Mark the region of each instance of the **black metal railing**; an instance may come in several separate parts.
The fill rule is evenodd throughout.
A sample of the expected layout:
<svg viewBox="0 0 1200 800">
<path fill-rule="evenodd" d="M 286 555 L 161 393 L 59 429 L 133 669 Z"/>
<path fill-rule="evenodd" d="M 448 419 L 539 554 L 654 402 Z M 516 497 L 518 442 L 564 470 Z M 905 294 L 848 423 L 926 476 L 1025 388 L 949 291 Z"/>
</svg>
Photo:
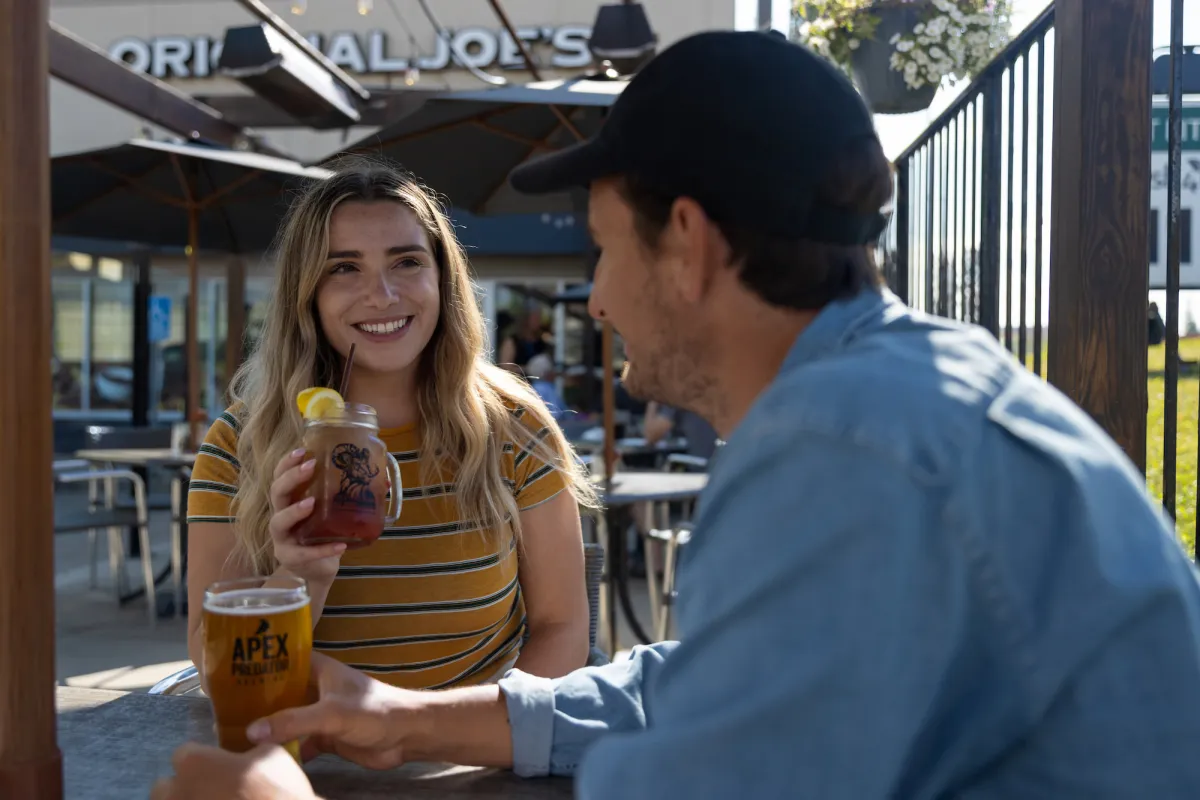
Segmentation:
<svg viewBox="0 0 1200 800">
<path fill-rule="evenodd" d="M 1172 0 L 1170 19 L 1170 45 L 1168 94 L 1168 113 L 1166 295 L 1164 378 L 1162 493 L 1164 507 L 1171 516 L 1177 519 L 1176 496 L 1178 435 L 1179 333 L 1179 302 L 1182 247 L 1182 216 L 1181 212 L 1183 64 L 1183 0 Z M 1200 512 L 1196 516 L 1195 556 L 1200 562 Z M 1200 476 L 1196 493 L 1200 497 Z"/>
<path fill-rule="evenodd" d="M 896 161 L 894 214 L 881 243 L 888 285 L 913 308 L 985 326 L 1035 373 L 1046 376 L 1045 342 L 1049 270 L 1048 212 L 1050 188 L 1046 147 L 1052 130 L 1054 13 L 1052 4 L 993 61 Z M 1195 514 L 1195 557 L 1200 561 L 1200 515 L 1194 505 L 1200 494 L 1200 476 L 1184 508 L 1176 509 L 1180 414 L 1191 420 L 1196 408 L 1179 409 L 1179 320 L 1180 270 L 1189 215 L 1181 206 L 1183 72 L 1186 53 L 1182 41 L 1183 0 L 1171 0 L 1169 74 L 1154 99 L 1168 106 L 1166 241 L 1166 302 L 1160 459 L 1157 452 L 1159 428 L 1153 423 L 1146 470 L 1152 491 L 1160 488 L 1164 509 L 1178 520 L 1177 512 Z M 1196 442 L 1188 438 L 1185 459 L 1198 458 Z M 1151 250 L 1157 254 L 1157 219 L 1152 219 Z M 1130 302 L 1145 304 L 1149 298 L 1130 298 Z M 1147 266 L 1158 257 L 1147 252 Z"/>
<path fill-rule="evenodd" d="M 891 288 L 912 306 L 928 312 L 982 325 L 1003 341 L 1032 371 L 1045 375 L 1044 343 L 1048 250 L 1043 232 L 1049 181 L 1045 166 L 1046 133 L 1050 125 L 1054 9 L 1052 5 L 1007 47 L 895 162 L 896 176 L 895 212 L 884 240 L 885 271 Z"/>
</svg>

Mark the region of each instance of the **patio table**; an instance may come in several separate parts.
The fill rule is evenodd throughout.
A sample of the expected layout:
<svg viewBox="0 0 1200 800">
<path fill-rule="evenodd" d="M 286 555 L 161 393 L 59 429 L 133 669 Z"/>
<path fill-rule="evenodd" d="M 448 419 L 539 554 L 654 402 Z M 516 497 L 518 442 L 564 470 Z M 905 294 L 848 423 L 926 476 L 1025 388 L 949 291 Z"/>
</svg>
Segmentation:
<svg viewBox="0 0 1200 800">
<path fill-rule="evenodd" d="M 606 633 L 609 658 L 614 657 L 617 649 L 617 608 L 621 609 L 635 636 L 644 643 L 651 643 L 634 614 L 628 588 L 628 562 L 624 532 L 617 524 L 610 524 L 610 512 L 616 508 L 641 503 L 656 504 L 697 499 L 707 485 L 708 477 L 707 473 L 675 473 L 655 471 L 627 471 L 615 473 L 610 482 L 600 482 L 597 486 L 605 512 L 598 515 L 599 537 L 606 547 L 608 564 L 602 628 Z"/>
<path fill-rule="evenodd" d="M 57 688 L 58 739 L 64 762 L 65 799 L 72 800 L 122 800 L 147 796 L 156 779 L 171 775 L 171 756 L 177 747 L 187 741 L 213 743 L 211 706 L 206 699 L 183 696 L 149 695 L 61 686 Z M 305 766 L 318 795 L 329 800 L 394 800 L 398 798 L 438 798 L 442 800 L 493 798 L 511 800 L 562 800 L 573 796 L 571 780 L 558 778 L 525 780 L 508 771 L 433 764 L 411 764 L 389 772 L 369 771 L 331 756 L 321 756 Z"/>
</svg>

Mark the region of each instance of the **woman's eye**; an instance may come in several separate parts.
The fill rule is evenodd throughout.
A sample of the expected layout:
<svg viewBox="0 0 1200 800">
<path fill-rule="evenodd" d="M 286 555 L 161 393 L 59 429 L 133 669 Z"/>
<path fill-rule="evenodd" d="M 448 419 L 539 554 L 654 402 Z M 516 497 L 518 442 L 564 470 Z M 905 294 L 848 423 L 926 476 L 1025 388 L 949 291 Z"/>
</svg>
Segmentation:
<svg viewBox="0 0 1200 800">
<path fill-rule="evenodd" d="M 409 257 L 407 258 L 402 258 L 395 263 L 394 268 L 406 272 L 412 272 L 420 269 L 423 265 L 419 259 Z"/>
<path fill-rule="evenodd" d="M 354 263 L 344 262 L 335 265 L 330 271 L 330 274 L 343 274 L 357 271 L 357 267 Z"/>
</svg>

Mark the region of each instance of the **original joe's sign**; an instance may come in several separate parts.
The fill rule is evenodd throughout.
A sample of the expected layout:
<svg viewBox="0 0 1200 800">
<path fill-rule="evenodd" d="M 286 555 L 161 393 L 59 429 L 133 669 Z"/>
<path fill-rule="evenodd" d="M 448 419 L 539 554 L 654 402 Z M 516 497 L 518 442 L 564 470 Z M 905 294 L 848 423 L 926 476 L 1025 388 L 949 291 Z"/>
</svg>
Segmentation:
<svg viewBox="0 0 1200 800">
<path fill-rule="evenodd" d="M 452 32 L 446 37 L 437 37 L 432 51 L 412 60 L 391 55 L 388 33 L 377 29 L 364 34 L 341 32 L 329 34 L 307 34 L 305 38 L 335 64 L 353 74 L 382 74 L 403 73 L 412 66 L 422 71 L 438 71 L 457 66 L 459 59 L 452 58 L 451 47 L 469 65 L 478 68 L 516 68 L 524 65 L 519 47 L 508 32 L 470 26 Z M 223 42 L 220 37 L 202 36 L 164 36 L 148 39 L 125 37 L 110 44 L 109 54 L 137 70 L 161 79 L 210 77 L 216 70 Z M 591 62 L 589 48 L 590 26 L 564 25 L 556 27 L 525 27 L 517 29 L 517 35 L 531 47 L 547 46 L 551 49 L 548 65 L 561 69 L 580 69 Z"/>
</svg>

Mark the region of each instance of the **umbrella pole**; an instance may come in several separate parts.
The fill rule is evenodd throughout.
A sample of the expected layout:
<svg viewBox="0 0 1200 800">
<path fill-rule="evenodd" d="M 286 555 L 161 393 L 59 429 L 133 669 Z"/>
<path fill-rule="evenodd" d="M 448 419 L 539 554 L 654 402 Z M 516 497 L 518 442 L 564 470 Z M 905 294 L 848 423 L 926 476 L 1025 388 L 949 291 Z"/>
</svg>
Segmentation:
<svg viewBox="0 0 1200 800">
<path fill-rule="evenodd" d="M 56 742 L 54 545 L 53 530 L 51 351 L 48 140 L 47 3 L 43 0 L 0 0 L 0 118 L 15 121 L 0 139 L 0 360 L 7 384 L 0 396 L 0 611 L 0 797 L 60 800 L 63 793 L 61 755 Z"/>
<path fill-rule="evenodd" d="M 602 323 L 603 402 L 604 442 L 604 460 L 606 480 L 611 479 L 616 461 L 615 412 L 615 382 L 612 368 L 614 343 L 613 342 L 613 328 L 611 323 L 606 320 Z"/>
<path fill-rule="evenodd" d="M 199 209 L 194 203 L 188 207 L 188 275 L 189 287 L 187 309 L 186 347 L 187 369 L 187 392 L 185 412 L 193 451 L 199 446 L 203 434 L 198 430 L 201 417 L 199 403 L 198 291 L 198 277 Z"/>
</svg>

